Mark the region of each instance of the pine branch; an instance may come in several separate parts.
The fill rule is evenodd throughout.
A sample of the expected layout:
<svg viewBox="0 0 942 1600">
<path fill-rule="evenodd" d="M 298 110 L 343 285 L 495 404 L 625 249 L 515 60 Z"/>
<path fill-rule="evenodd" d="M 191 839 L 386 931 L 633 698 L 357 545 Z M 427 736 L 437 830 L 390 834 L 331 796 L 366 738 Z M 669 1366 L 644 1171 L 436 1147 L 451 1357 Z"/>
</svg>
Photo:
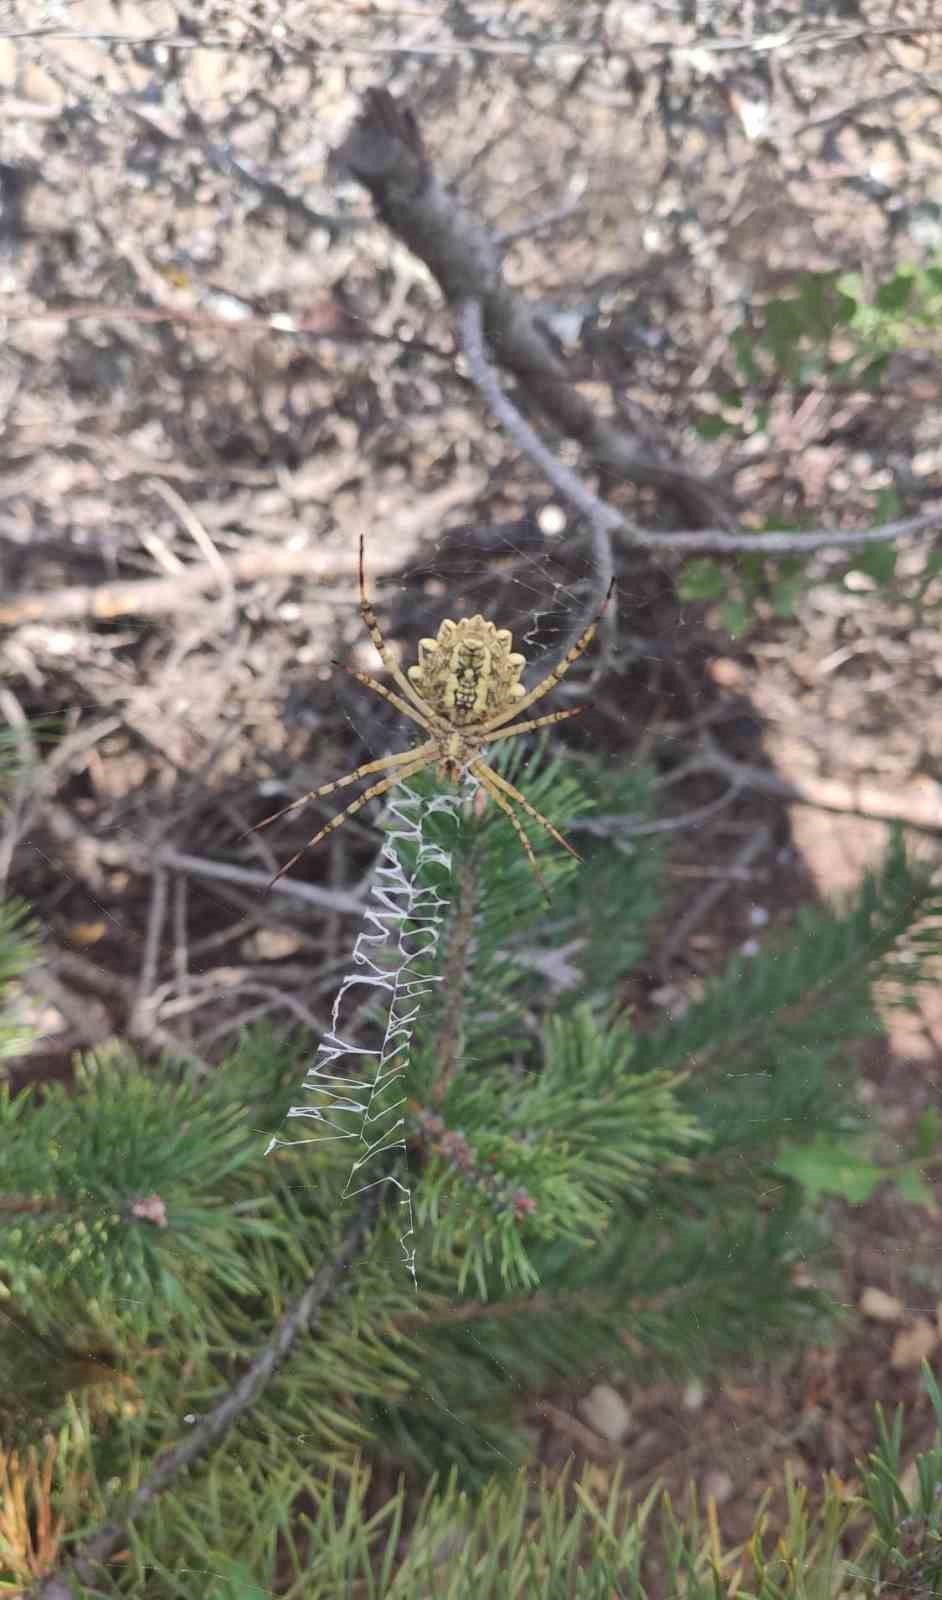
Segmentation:
<svg viewBox="0 0 942 1600">
<path fill-rule="evenodd" d="M 66 1566 L 48 1575 L 34 1591 L 35 1600 L 77 1600 L 75 1582 L 91 1585 L 100 1580 L 102 1567 L 127 1539 L 130 1527 L 188 1470 L 220 1444 L 242 1415 L 257 1401 L 302 1334 L 310 1330 L 326 1305 L 335 1297 L 372 1226 L 377 1209 L 376 1197 L 368 1194 L 354 1223 L 348 1230 L 332 1258 L 317 1271 L 238 1383 L 178 1444 L 166 1452 L 130 1498 L 123 1513 L 83 1541 Z"/>
<path fill-rule="evenodd" d="M 873 1021 L 871 983 L 915 979 L 938 948 L 942 896 L 898 846 L 845 912 L 804 915 L 778 948 L 717 980 L 687 1016 L 645 1036 L 611 1017 L 657 901 L 657 849 L 639 842 L 627 856 L 609 839 L 588 835 L 582 866 L 544 839 L 535 841 L 554 897 L 549 913 L 518 839 L 494 807 L 467 806 L 457 822 L 423 774 L 420 830 L 396 822 L 396 877 L 386 879 L 387 917 L 443 880 L 448 855 L 462 895 L 435 893 L 437 945 L 422 941 L 421 1009 L 398 1110 L 413 1170 L 399 1151 L 395 1173 L 415 1193 L 415 1283 L 403 1269 L 398 1208 L 346 1218 L 347 1148 L 278 1141 L 276 1158 L 264 1158 L 259 1132 L 282 1126 L 313 1045 L 258 1029 L 213 1078 L 191 1082 L 178 1065 L 153 1075 L 129 1058 L 89 1060 L 72 1095 L 50 1086 L 41 1106 L 5 1102 L 0 1133 L 0 1199 L 4 1286 L 22 1323 L 101 1351 L 98 1381 L 134 1386 L 134 1428 L 113 1423 L 108 1466 L 151 1493 L 112 1525 L 104 1505 L 91 1516 L 87 1490 L 69 1526 L 108 1524 L 84 1555 L 101 1564 L 127 1540 L 126 1583 L 172 1570 L 181 1549 L 199 1551 L 206 1526 L 235 1530 L 253 1582 L 269 1570 L 258 1522 L 260 1504 L 285 1548 L 296 1526 L 299 1438 L 311 1440 L 305 1486 L 313 1506 L 333 1506 L 332 1469 L 348 1474 L 354 1449 L 410 1462 L 428 1476 L 448 1462 L 464 1486 L 485 1486 L 522 1451 L 512 1398 L 580 1380 L 588 1367 L 610 1362 L 624 1376 L 692 1372 L 821 1330 L 827 1307 L 795 1283 L 794 1264 L 815 1244 L 816 1230 L 799 1184 L 764 1181 L 779 1140 L 847 1124 L 848 1109 L 831 1065 Z M 555 826 L 598 807 L 644 815 L 652 784 L 587 762 L 537 760 L 507 742 L 502 767 Z M 319 1549 L 334 1584 L 305 1573 L 306 1595 L 359 1580 L 381 1534 L 355 1541 L 324 1512 Z M 180 1453 L 148 1472 L 185 1385 L 187 1405 L 213 1422 L 196 1451 L 206 1471 L 179 1490 Z M 426 1534 L 422 1528 L 390 1547 L 403 1574 Z M 300 1339 L 303 1297 L 315 1294 L 318 1339 Z M 361 968 L 379 995 L 386 979 L 374 944 Z M 137 1349 L 142 1335 L 160 1337 L 161 1361 L 142 1365 Z M 338 1295 L 337 1240 L 357 1258 Z M 551 990 L 548 978 L 564 945 L 567 979 Z M 279 1326 L 255 1361 L 259 1324 Z M 225 1444 L 236 1414 L 246 1420 L 234 1448 Z M 431 1498 L 423 1516 L 434 1529 L 442 1498 Z M 598 927 L 601 897 L 620 914 Z M 272 1382 L 276 1352 L 291 1351 Z M 288 1339 L 283 1307 L 296 1307 Z"/>
</svg>

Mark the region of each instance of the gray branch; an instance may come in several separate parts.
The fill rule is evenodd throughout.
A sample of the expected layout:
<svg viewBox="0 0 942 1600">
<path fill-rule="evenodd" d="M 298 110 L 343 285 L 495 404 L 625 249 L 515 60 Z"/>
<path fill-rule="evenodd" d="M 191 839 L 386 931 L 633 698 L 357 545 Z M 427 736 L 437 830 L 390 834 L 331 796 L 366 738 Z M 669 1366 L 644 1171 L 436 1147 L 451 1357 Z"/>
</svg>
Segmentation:
<svg viewBox="0 0 942 1600">
<path fill-rule="evenodd" d="M 610 535 L 614 530 L 627 531 L 627 525 L 622 517 L 593 494 L 577 475 L 555 456 L 503 391 L 497 373 L 489 363 L 484 350 L 481 306 L 477 300 L 468 300 L 458 307 L 456 319 L 461 346 L 473 381 L 494 414 L 517 444 L 534 462 L 563 497 L 586 517 L 593 532 L 594 558 L 601 599 L 607 594 L 615 569 Z"/>
<path fill-rule="evenodd" d="M 485 337 L 501 367 L 512 374 L 528 402 L 566 436 L 576 439 L 595 462 L 628 481 L 673 493 L 698 523 L 720 523 L 729 530 L 736 524 L 721 494 L 705 481 L 676 462 L 640 452 L 617 425 L 598 416 L 574 384 L 564 359 L 555 351 L 533 307 L 510 290 L 501 276 L 502 245 L 497 237 L 435 176 L 411 108 L 384 89 L 368 90 L 361 113 L 332 160 L 368 190 L 380 219 L 430 269 L 451 309 L 471 300 L 480 302 Z"/>
<path fill-rule="evenodd" d="M 639 454 L 617 425 L 598 417 L 572 382 L 564 361 L 551 345 L 532 307 L 511 292 L 501 278 L 501 241 L 441 183 L 433 171 L 412 110 L 385 90 L 368 90 L 362 112 L 333 159 L 368 189 L 380 219 L 432 272 L 457 319 L 462 348 L 476 386 L 508 433 L 568 502 L 587 517 L 596 535 L 597 563 L 602 540 L 617 532 L 633 545 L 679 552 L 750 552 L 774 555 L 863 546 L 942 530 L 942 500 L 920 513 L 870 530 L 826 528 L 807 531 L 754 533 L 738 528 L 729 507 L 712 486 L 677 463 Z M 507 395 L 485 353 L 485 339 L 497 363 L 515 378 L 520 394 L 556 428 L 581 443 L 594 463 L 629 481 L 669 491 L 705 526 L 691 531 L 659 533 L 640 530 L 595 495 L 576 473 L 559 461 Z"/>
<path fill-rule="evenodd" d="M 495 416 L 524 454 L 528 455 L 562 497 L 587 518 L 594 533 L 596 566 L 606 588 L 613 571 L 609 534 L 618 531 L 630 542 L 643 547 L 683 551 L 731 552 L 741 550 L 770 554 L 806 553 L 824 548 L 849 547 L 878 543 L 942 529 L 942 502 L 919 514 L 866 530 L 821 529 L 801 532 L 730 532 L 720 529 L 659 533 L 640 530 L 592 492 L 576 473 L 555 456 L 502 389 L 496 370 L 488 363 L 483 344 L 480 305 L 473 300 L 459 306 L 456 318 L 461 346 L 473 381 Z"/>
</svg>

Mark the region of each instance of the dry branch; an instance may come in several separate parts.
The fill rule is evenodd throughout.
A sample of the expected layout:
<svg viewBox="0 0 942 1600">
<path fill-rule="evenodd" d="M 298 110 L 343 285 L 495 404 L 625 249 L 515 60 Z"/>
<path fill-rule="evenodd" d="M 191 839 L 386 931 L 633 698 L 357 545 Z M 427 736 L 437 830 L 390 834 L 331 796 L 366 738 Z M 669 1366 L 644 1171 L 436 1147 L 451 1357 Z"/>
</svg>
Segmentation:
<svg viewBox="0 0 942 1600">
<path fill-rule="evenodd" d="M 512 437 L 570 502 L 589 518 L 597 535 L 619 530 L 631 543 L 681 552 L 748 550 L 755 553 L 787 554 L 876 543 L 937 531 L 942 525 L 942 503 L 906 519 L 871 529 L 755 533 L 739 528 L 733 511 L 712 485 L 675 462 L 639 454 L 619 427 L 596 414 L 574 384 L 532 307 L 510 291 L 502 279 L 500 243 L 487 227 L 445 188 L 433 171 L 412 110 L 383 89 L 367 91 L 362 112 L 335 155 L 335 161 L 368 189 L 381 220 L 431 270 L 458 322 L 473 378 Z M 489 371 L 480 339 L 481 331 L 500 365 L 515 376 L 521 397 L 563 432 L 581 443 L 596 464 L 631 482 L 668 491 L 687 507 L 700 526 L 692 531 L 661 533 L 639 531 L 550 453 Z"/>
<path fill-rule="evenodd" d="M 16 596 L 0 604 L 0 627 L 15 627 L 30 623 L 52 623 L 93 619 L 110 620 L 120 616 L 153 616 L 167 614 L 198 603 L 207 591 L 223 589 L 228 600 L 235 587 L 273 578 L 302 577 L 324 583 L 356 578 L 357 565 L 344 546 L 325 550 L 318 536 L 318 542 L 305 549 L 255 543 L 232 557 L 190 567 L 169 577 L 69 587 Z M 445 515 L 468 502 L 480 489 L 479 475 L 468 471 L 395 514 L 385 532 L 414 537 L 428 530 L 439 530 Z M 402 555 L 397 539 L 377 539 L 369 552 L 371 569 L 380 576 L 400 570 Z M 333 516 L 336 533 L 350 537 L 350 550 L 364 522 L 359 516 L 346 514 Z M 287 518 L 280 524 L 286 534 L 295 534 L 295 525 Z M 196 521 L 188 512 L 188 526 L 195 536 Z M 153 487 L 158 486 L 153 464 L 149 464 Z M 309 531 L 298 521 L 297 535 Z M 325 496 L 330 486 L 330 477 L 325 480 Z M 268 518 L 262 524 L 271 527 L 274 519 Z M 164 485 L 161 496 L 169 499 Z"/>
<path fill-rule="evenodd" d="M 756 533 L 718 529 L 662 533 L 640 530 L 600 498 L 546 446 L 500 386 L 497 374 L 488 362 L 481 341 L 480 303 L 470 300 L 457 309 L 457 323 L 463 349 L 474 383 L 514 442 L 533 461 L 564 498 L 589 520 L 595 542 L 595 561 L 598 572 L 607 580 L 613 569 L 609 535 L 618 530 L 632 543 L 648 548 L 689 551 L 732 552 L 742 550 L 772 554 L 791 554 L 841 546 L 853 547 L 930 533 L 942 528 L 942 502 L 927 511 L 867 530 L 822 529 L 796 533 L 784 532 Z"/>
<path fill-rule="evenodd" d="M 32 622 L 47 623 L 88 619 L 109 620 L 122 615 L 155 615 L 171 613 L 183 606 L 196 603 L 208 590 L 219 587 L 220 577 L 213 565 L 199 565 L 171 578 L 68 587 L 20 596 L 0 606 L 0 626 L 16 626 Z M 320 578 L 337 577 L 354 570 L 347 561 L 310 550 L 287 550 L 259 547 L 247 549 L 225 564 L 232 583 L 244 584 L 269 577 L 306 575 Z"/>
<path fill-rule="evenodd" d="M 500 245 L 490 230 L 446 189 L 432 169 L 413 112 L 385 90 L 368 91 L 362 112 L 335 155 L 336 163 L 367 188 L 380 218 L 433 273 L 451 309 L 470 301 L 480 301 L 485 335 L 500 364 L 517 379 L 522 396 L 564 434 L 579 441 L 597 465 L 604 466 L 626 480 L 672 493 L 698 523 L 735 526 L 733 515 L 721 495 L 704 480 L 677 463 L 640 453 L 616 424 L 598 417 L 574 384 L 564 360 L 556 353 L 533 307 L 510 290 L 502 279 Z"/>
</svg>

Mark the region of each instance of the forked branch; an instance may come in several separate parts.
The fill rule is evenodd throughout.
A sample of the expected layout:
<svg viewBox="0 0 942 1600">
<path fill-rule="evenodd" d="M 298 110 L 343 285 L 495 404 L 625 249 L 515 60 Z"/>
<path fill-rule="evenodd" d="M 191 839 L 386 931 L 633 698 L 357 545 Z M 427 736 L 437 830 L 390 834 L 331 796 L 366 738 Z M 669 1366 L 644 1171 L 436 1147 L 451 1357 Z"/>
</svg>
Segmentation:
<svg viewBox="0 0 942 1600">
<path fill-rule="evenodd" d="M 565 498 L 589 519 L 599 537 L 616 531 L 631 543 L 683 552 L 746 550 L 773 555 L 858 546 L 929 534 L 942 528 L 942 502 L 916 515 L 871 529 L 822 528 L 809 531 L 757 533 L 738 528 L 733 511 L 711 484 L 674 461 L 639 452 L 619 426 L 597 415 L 573 382 L 565 362 L 551 344 L 533 308 L 510 290 L 502 278 L 500 241 L 436 178 L 412 110 L 383 89 L 368 91 L 361 113 L 335 156 L 336 162 L 366 187 L 383 222 L 428 266 L 460 323 L 462 344 L 474 381 L 503 425 Z M 604 502 L 548 449 L 501 387 L 484 353 L 485 339 L 499 365 L 514 377 L 520 394 L 558 430 L 582 444 L 592 462 L 633 483 L 662 489 L 674 495 L 699 525 L 692 531 L 661 533 L 640 531 Z"/>
<path fill-rule="evenodd" d="M 448 303 L 454 310 L 468 300 L 480 301 L 486 338 L 531 404 L 564 434 L 579 441 L 593 460 L 625 480 L 671 492 L 697 522 L 733 526 L 732 512 L 712 486 L 678 463 L 639 451 L 619 427 L 597 415 L 573 382 L 565 360 L 556 352 L 533 307 L 510 290 L 502 278 L 500 245 L 489 229 L 445 187 L 435 174 L 411 108 L 382 88 L 368 91 L 359 117 L 334 156 L 335 163 L 367 188 L 380 218 L 434 274 Z"/>
</svg>

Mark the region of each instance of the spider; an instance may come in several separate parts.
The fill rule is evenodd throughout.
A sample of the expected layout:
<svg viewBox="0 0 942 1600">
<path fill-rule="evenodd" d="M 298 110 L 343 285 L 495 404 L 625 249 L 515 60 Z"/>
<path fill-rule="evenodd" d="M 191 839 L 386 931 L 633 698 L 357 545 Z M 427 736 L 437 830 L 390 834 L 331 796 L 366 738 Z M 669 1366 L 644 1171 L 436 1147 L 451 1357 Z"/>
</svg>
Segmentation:
<svg viewBox="0 0 942 1600">
<path fill-rule="evenodd" d="M 507 725 L 552 689 L 590 644 L 614 590 L 614 578 L 595 618 L 555 668 L 530 691 L 519 681 L 526 657 L 512 650 L 512 633 L 477 615 L 457 621 L 444 618 L 435 637 L 419 641 L 418 661 L 404 674 L 384 640 L 366 590 L 364 540 L 361 534 L 359 550 L 360 610 L 370 637 L 401 694 L 363 672 L 343 667 L 353 678 L 375 692 L 423 729 L 429 737 L 407 752 L 367 762 L 345 776 L 309 792 L 258 824 L 256 831 L 311 802 L 378 772 L 387 773 L 332 819 L 278 871 L 271 884 L 277 882 L 299 859 L 370 801 L 436 763 L 439 777 L 457 783 L 469 772 L 509 818 L 545 896 L 549 893 L 527 835 L 511 801 L 578 860 L 582 859 L 545 816 L 482 758 L 484 746 L 565 720 L 586 710 L 584 705 Z"/>
</svg>

